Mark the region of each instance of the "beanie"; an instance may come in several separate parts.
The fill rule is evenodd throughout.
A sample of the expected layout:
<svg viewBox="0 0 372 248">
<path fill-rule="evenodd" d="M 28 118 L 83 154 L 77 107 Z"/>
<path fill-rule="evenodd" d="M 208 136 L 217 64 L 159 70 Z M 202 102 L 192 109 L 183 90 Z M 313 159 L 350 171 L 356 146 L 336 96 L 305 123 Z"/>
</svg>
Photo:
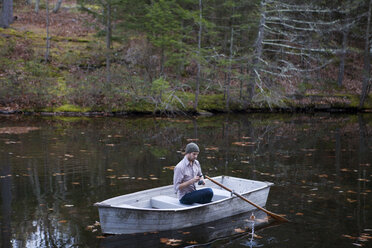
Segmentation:
<svg viewBox="0 0 372 248">
<path fill-rule="evenodd" d="M 198 152 L 200 151 L 198 145 L 194 143 L 190 143 L 188 144 L 187 145 L 185 151 L 186 154 L 194 152 Z"/>
</svg>

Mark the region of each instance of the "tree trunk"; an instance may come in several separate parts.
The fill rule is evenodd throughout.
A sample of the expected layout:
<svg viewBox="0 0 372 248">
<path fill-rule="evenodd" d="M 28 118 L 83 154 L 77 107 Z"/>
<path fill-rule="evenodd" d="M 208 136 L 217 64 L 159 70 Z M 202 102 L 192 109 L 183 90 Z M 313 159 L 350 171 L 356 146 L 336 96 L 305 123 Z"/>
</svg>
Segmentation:
<svg viewBox="0 0 372 248">
<path fill-rule="evenodd" d="M 180 81 L 181 81 L 181 77 L 184 70 L 184 62 L 179 62 L 177 68 L 178 66 L 177 71 L 177 80 Z M 180 30 L 184 30 L 184 20 L 181 20 Z M 181 50 L 183 47 L 183 40 L 181 37 L 180 42 L 181 49 L 180 47 Z M 186 60 L 184 59 L 184 55 L 182 55 L 182 61 Z"/>
<path fill-rule="evenodd" d="M 39 8 L 40 0 L 35 0 L 35 8 L 34 10 L 37 14 L 39 12 Z"/>
<path fill-rule="evenodd" d="M 49 25 L 49 0 L 46 0 L 46 48 L 45 59 L 45 63 L 48 63 L 49 59 L 50 49 L 50 42 Z"/>
<path fill-rule="evenodd" d="M 342 37 L 343 35 L 342 44 L 342 51 L 340 59 L 339 71 L 338 76 L 338 86 L 342 88 L 344 76 L 345 62 L 345 61 L 347 50 L 348 35 L 350 27 L 350 24 L 346 22 L 342 28 Z M 344 18 L 347 19 L 349 19 L 350 15 L 350 13 L 347 13 Z M 348 1 L 347 0 L 347 4 L 352 4 L 352 0 Z"/>
<path fill-rule="evenodd" d="M 110 72 L 111 62 L 110 58 L 111 56 L 111 50 L 112 36 L 111 17 L 111 3 L 109 0 L 107 3 L 106 15 L 107 13 L 106 20 L 106 78 L 107 86 L 109 86 L 111 81 L 111 70 Z"/>
<path fill-rule="evenodd" d="M 57 13 L 59 10 L 61 6 L 63 0 L 58 0 L 53 10 L 53 13 Z"/>
<path fill-rule="evenodd" d="M 14 20 L 13 13 L 13 0 L 8 0 L 9 4 L 8 2 L 8 12 L 7 19 L 9 24 L 12 24 Z"/>
<path fill-rule="evenodd" d="M 199 0 L 199 26 L 198 39 L 197 64 L 197 69 L 196 88 L 195 93 L 194 110 L 197 111 L 198 103 L 199 99 L 200 83 L 201 65 L 200 61 L 201 51 L 201 44 L 202 26 L 202 0 Z"/>
<path fill-rule="evenodd" d="M 165 50 L 163 45 L 161 48 L 160 66 L 160 76 L 163 76 L 164 72 L 164 66 L 165 54 L 164 56 Z"/>
<path fill-rule="evenodd" d="M 239 96 L 239 100 L 242 100 L 243 92 L 243 81 L 242 77 L 244 70 L 243 71 L 243 66 L 241 63 L 240 70 L 240 85 Z"/>
<path fill-rule="evenodd" d="M 264 32 L 264 28 L 266 20 L 266 15 L 265 11 L 266 7 L 266 0 L 262 0 L 261 3 L 261 14 L 260 23 L 259 27 L 258 34 L 255 44 L 255 53 L 254 58 L 252 62 L 251 68 L 250 79 L 250 83 L 248 87 L 248 93 L 249 101 L 251 101 L 253 97 L 254 96 L 257 76 L 256 73 L 259 66 L 260 60 L 262 55 Z"/>
<path fill-rule="evenodd" d="M 371 68 L 370 55 L 370 47 L 369 43 L 370 33 L 371 9 L 372 11 L 372 0 L 370 0 L 369 3 L 367 24 L 365 38 L 364 60 L 363 77 L 362 92 L 361 94 L 359 108 L 362 108 L 367 97 L 370 91 L 371 85 L 370 72 Z"/>
<path fill-rule="evenodd" d="M 226 111 L 228 111 L 230 110 L 229 106 L 230 100 L 230 87 L 231 83 L 232 65 L 233 51 L 234 33 L 234 23 L 232 19 L 231 21 L 231 25 L 230 42 L 230 46 L 229 51 L 230 49 L 229 62 L 228 75 L 226 89 Z M 234 16 L 234 8 L 233 6 L 233 11 L 232 16 Z"/>
<path fill-rule="evenodd" d="M 343 32 L 342 51 L 340 63 L 339 67 L 338 80 L 338 86 L 341 87 L 343 83 L 344 73 L 345 65 L 345 61 L 347 49 L 347 45 L 348 27 L 347 29 L 343 31 Z"/>
<path fill-rule="evenodd" d="M 0 14 L 0 27 L 4 28 L 8 28 L 13 21 L 13 0 L 3 0 L 2 2 L 2 6 Z"/>
</svg>

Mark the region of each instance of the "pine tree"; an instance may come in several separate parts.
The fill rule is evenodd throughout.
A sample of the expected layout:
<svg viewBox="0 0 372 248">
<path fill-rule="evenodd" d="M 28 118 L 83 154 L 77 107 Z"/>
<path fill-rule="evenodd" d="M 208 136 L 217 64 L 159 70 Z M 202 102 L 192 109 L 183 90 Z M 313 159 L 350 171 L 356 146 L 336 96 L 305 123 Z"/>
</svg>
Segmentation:
<svg viewBox="0 0 372 248">
<path fill-rule="evenodd" d="M 160 0 L 158 1 L 154 1 L 152 5 L 148 8 L 145 25 L 147 36 L 151 43 L 160 50 L 160 59 L 159 72 L 160 76 L 165 76 L 165 66 L 177 66 L 187 49 L 187 44 L 182 41 L 185 39 L 186 34 L 185 29 L 188 28 L 184 26 L 185 22 L 191 18 L 188 14 L 179 4 L 177 0 Z"/>
</svg>

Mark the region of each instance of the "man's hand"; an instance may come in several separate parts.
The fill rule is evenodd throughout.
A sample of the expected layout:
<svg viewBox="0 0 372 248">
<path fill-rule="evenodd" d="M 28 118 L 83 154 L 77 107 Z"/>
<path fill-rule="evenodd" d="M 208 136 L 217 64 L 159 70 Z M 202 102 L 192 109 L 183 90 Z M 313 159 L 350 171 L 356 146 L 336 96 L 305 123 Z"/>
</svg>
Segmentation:
<svg viewBox="0 0 372 248">
<path fill-rule="evenodd" d="M 195 176 L 194 178 L 190 179 L 190 180 L 183 183 L 179 185 L 179 189 L 182 189 L 188 186 L 200 181 L 201 177 L 202 176 Z"/>
<path fill-rule="evenodd" d="M 196 176 L 191 180 L 193 180 L 193 184 L 194 183 L 198 182 L 201 178 L 201 176 Z"/>
<path fill-rule="evenodd" d="M 199 177 L 198 185 L 205 185 L 205 183 L 203 179 L 203 176 L 202 175 L 200 176 Z"/>
</svg>

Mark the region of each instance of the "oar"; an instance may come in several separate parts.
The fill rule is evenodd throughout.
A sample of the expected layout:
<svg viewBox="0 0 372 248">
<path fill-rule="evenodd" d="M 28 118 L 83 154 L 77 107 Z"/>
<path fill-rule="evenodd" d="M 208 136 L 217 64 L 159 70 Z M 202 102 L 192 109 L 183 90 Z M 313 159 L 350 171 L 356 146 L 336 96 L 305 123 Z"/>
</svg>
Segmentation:
<svg viewBox="0 0 372 248">
<path fill-rule="evenodd" d="M 231 192 L 237 196 L 241 199 L 247 202 L 257 208 L 266 213 L 275 219 L 279 221 L 285 222 L 289 222 L 289 220 L 277 214 L 271 212 L 263 208 L 252 202 L 243 196 L 230 189 L 216 181 L 209 177 L 210 176 L 205 175 L 203 176 L 219 186 L 228 191 Z"/>
</svg>

